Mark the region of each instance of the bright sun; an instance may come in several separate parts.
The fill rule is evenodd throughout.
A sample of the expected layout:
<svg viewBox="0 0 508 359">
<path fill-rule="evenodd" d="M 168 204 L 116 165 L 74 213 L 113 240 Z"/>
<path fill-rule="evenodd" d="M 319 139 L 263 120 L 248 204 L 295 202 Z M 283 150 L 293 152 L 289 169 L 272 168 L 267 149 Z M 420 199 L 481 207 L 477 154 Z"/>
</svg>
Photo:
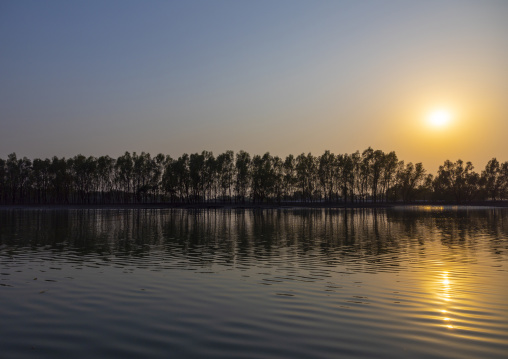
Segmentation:
<svg viewBox="0 0 508 359">
<path fill-rule="evenodd" d="M 443 128 L 447 126 L 450 122 L 452 118 L 452 116 L 451 112 L 445 109 L 438 109 L 429 113 L 427 117 L 427 121 L 430 126 L 436 128 Z"/>
</svg>

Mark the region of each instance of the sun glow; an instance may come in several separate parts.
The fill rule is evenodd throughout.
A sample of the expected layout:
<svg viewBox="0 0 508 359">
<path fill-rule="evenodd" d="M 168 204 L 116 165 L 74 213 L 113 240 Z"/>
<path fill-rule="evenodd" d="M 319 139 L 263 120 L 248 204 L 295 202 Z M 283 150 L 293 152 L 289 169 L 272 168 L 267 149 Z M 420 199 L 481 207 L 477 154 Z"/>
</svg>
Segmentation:
<svg viewBox="0 0 508 359">
<path fill-rule="evenodd" d="M 449 110 L 445 109 L 436 109 L 438 110 L 434 110 L 427 115 L 427 121 L 429 125 L 430 126 L 434 128 L 443 128 L 448 126 L 452 119 L 452 114 Z"/>
</svg>

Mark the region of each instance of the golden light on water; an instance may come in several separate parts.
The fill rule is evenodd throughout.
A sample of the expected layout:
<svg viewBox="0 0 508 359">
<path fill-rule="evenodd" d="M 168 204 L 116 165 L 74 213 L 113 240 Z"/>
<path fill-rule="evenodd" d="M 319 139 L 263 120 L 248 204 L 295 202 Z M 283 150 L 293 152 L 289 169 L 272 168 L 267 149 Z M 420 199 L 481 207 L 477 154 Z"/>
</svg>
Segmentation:
<svg viewBox="0 0 508 359">
<path fill-rule="evenodd" d="M 420 209 L 427 212 L 432 212 L 436 211 L 443 212 L 444 210 L 444 206 L 426 205 L 418 208 Z"/>
<path fill-rule="evenodd" d="M 444 302 L 443 304 L 450 305 L 447 303 L 451 301 L 451 294 L 452 290 L 451 286 L 451 282 L 449 278 L 449 271 L 444 271 L 441 276 L 442 277 L 441 298 Z M 452 320 L 450 317 L 449 311 L 446 309 L 442 309 L 441 312 L 443 316 L 444 326 L 450 329 L 453 329 Z"/>
<path fill-rule="evenodd" d="M 505 301 L 491 300 L 495 292 L 489 293 L 483 290 L 484 285 L 488 287 L 494 285 L 493 279 L 485 277 L 483 273 L 491 267 L 485 264 L 490 262 L 490 257 L 481 255 L 477 252 L 473 252 L 463 243 L 458 243 L 448 240 L 440 230 L 435 238 L 440 241 L 426 241 L 426 252 L 429 257 L 424 270 L 420 274 L 419 279 L 424 285 L 423 289 L 427 296 L 423 306 L 426 313 L 424 317 L 431 320 L 430 325 L 444 335 L 473 339 L 493 333 L 494 329 L 488 327 L 489 323 L 499 320 L 489 314 L 489 306 L 500 307 Z M 499 286 L 499 290 L 507 290 L 507 286 Z M 442 252 L 443 245 L 447 247 L 446 254 Z M 434 237 L 430 233 L 429 238 Z"/>
</svg>

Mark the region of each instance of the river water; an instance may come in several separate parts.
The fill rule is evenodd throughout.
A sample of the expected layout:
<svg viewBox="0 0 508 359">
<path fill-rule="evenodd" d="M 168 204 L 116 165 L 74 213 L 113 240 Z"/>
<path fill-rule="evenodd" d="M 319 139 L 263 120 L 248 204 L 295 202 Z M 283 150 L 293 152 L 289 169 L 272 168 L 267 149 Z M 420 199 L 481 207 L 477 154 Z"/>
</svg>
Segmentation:
<svg viewBox="0 0 508 359">
<path fill-rule="evenodd" d="M 7 358 L 89 358 L 93 357 L 138 358 L 373 358 L 507 358 L 508 351 L 508 209 L 445 207 L 404 207 L 392 209 L 311 210 L 307 209 L 250 210 L 0 210 L 0 356 Z"/>
</svg>

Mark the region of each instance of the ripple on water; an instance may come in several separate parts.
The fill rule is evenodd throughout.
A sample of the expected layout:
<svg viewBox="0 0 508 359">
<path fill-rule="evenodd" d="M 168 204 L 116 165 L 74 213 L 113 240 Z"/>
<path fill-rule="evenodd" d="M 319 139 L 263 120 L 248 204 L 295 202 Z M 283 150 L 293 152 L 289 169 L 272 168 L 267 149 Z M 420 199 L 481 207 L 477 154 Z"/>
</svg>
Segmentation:
<svg viewBox="0 0 508 359">
<path fill-rule="evenodd" d="M 35 219 L 33 211 L 0 211 L 0 292 L 3 307 L 0 347 L 12 357 L 132 357 L 289 357 L 294 358 L 323 357 L 504 358 L 508 348 L 508 289 L 505 276 L 508 259 L 508 210 L 478 209 L 465 211 L 455 209 L 413 210 L 213 211 L 152 210 L 148 211 L 38 211 Z"/>
</svg>

